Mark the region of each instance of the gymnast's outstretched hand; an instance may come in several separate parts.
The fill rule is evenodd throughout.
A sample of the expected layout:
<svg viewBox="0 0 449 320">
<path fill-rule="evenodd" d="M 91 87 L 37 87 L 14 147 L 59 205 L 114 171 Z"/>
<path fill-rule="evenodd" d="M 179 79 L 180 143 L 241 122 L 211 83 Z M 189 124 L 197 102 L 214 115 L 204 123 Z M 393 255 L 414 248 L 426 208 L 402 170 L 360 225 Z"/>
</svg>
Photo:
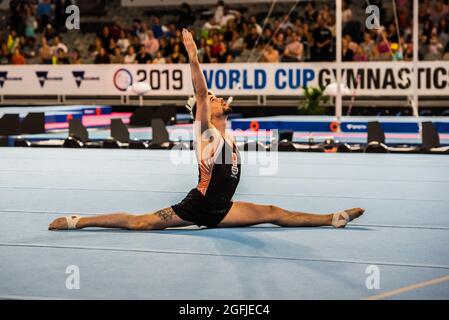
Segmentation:
<svg viewBox="0 0 449 320">
<path fill-rule="evenodd" d="M 191 33 L 191 32 L 186 29 L 183 29 L 182 32 L 183 38 L 183 42 L 188 54 L 189 58 L 189 59 L 191 62 L 198 58 L 197 57 L 198 52 L 196 44 Z"/>
</svg>

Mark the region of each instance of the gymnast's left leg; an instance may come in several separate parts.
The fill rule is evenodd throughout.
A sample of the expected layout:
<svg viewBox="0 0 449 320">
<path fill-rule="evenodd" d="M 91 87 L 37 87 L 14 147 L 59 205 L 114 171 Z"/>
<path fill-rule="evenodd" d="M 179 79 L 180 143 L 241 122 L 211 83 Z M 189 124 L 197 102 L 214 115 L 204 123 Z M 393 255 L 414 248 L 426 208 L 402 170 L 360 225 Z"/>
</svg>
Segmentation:
<svg viewBox="0 0 449 320">
<path fill-rule="evenodd" d="M 262 205 L 246 202 L 235 202 L 227 215 L 217 227 L 231 227 L 248 226 L 265 223 L 270 223 L 284 227 L 309 227 L 332 226 L 339 228 L 345 227 L 347 223 L 361 216 L 365 210 L 361 208 L 355 208 L 328 214 L 316 214 L 292 211 L 286 210 L 276 206 L 270 205 Z"/>
</svg>

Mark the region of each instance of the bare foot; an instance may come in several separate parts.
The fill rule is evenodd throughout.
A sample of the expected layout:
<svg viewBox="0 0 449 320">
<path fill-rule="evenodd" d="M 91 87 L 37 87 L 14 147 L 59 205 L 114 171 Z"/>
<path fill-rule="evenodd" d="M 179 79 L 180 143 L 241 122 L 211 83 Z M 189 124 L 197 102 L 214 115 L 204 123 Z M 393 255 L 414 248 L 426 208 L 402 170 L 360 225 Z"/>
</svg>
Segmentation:
<svg viewBox="0 0 449 320">
<path fill-rule="evenodd" d="M 360 208 L 354 208 L 350 209 L 344 210 L 347 214 L 349 218 L 349 222 L 360 217 L 365 211 L 364 209 Z M 337 225 L 336 225 L 333 223 L 332 225 L 336 228 L 342 228 L 346 227 L 347 223 L 337 223 Z M 341 214 L 338 219 L 338 222 L 343 222 L 346 220 L 345 219 Z"/>
<path fill-rule="evenodd" d="M 68 228 L 67 220 L 65 217 L 61 217 L 56 219 L 52 222 L 51 222 L 48 228 L 50 230 L 67 230 Z"/>
</svg>

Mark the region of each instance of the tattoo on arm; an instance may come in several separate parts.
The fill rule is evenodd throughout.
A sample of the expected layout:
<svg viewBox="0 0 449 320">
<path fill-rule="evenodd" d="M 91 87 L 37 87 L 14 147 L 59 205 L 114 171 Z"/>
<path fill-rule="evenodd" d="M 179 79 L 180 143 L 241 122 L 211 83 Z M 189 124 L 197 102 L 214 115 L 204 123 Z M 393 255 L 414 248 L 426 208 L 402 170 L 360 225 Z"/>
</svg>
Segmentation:
<svg viewBox="0 0 449 320">
<path fill-rule="evenodd" d="M 169 208 L 165 208 L 153 213 L 161 219 L 161 221 L 169 221 L 176 217 L 176 214 L 170 206 Z"/>
</svg>

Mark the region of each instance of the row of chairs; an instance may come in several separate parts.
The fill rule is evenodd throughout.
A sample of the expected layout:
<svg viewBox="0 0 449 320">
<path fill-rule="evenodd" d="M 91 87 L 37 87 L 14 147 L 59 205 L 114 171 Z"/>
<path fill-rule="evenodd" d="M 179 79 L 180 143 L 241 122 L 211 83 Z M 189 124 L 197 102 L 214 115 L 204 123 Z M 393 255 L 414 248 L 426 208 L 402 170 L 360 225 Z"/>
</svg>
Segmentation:
<svg viewBox="0 0 449 320">
<path fill-rule="evenodd" d="M 81 119 L 70 119 L 69 124 L 69 136 L 62 142 L 41 141 L 32 143 L 20 137 L 21 134 L 32 134 L 45 133 L 45 116 L 43 112 L 29 113 L 21 122 L 18 114 L 5 114 L 0 120 L 0 136 L 20 136 L 14 140 L 14 146 L 51 146 L 99 148 L 159 149 L 171 149 L 176 145 L 183 149 L 193 149 L 193 142 L 170 141 L 166 125 L 173 116 L 173 110 L 166 114 L 156 110 L 151 118 L 144 114 L 138 114 L 143 110 L 139 110 L 133 115 L 132 124 L 139 118 L 151 119 L 148 123 L 152 126 L 153 137 L 151 141 L 146 141 L 131 139 L 128 128 L 120 119 L 112 119 L 110 127 L 110 137 L 102 141 L 91 141 L 87 130 L 83 125 Z M 385 133 L 378 121 L 368 122 L 368 135 L 366 144 L 350 144 L 336 141 L 332 139 L 327 139 L 320 143 L 308 142 L 310 143 L 293 143 L 293 131 L 282 131 L 277 139 L 264 143 L 257 141 L 250 141 L 238 143 L 239 149 L 247 151 L 268 151 L 277 150 L 283 152 L 354 152 L 377 153 L 418 153 L 449 154 L 449 146 L 441 146 L 439 136 L 433 122 L 421 122 L 421 135 L 422 141 L 421 145 L 415 146 L 404 145 L 398 146 L 390 146 L 386 145 Z"/>
<path fill-rule="evenodd" d="M 327 139 L 320 143 L 293 143 L 293 131 L 285 131 L 281 132 L 278 138 L 266 143 L 258 141 L 250 141 L 237 143 L 238 149 L 246 151 L 271 151 L 275 150 L 283 152 L 354 152 L 377 153 L 418 153 L 449 154 L 449 146 L 441 146 L 438 133 L 432 122 L 423 122 L 421 132 L 422 140 L 422 144 L 418 146 L 388 146 L 385 141 L 385 133 L 378 121 L 368 122 L 368 134 L 367 143 L 363 145 L 353 145 L 346 143 L 341 143 L 332 139 Z M 171 149 L 177 144 L 178 148 L 189 149 L 193 149 L 193 142 L 179 142 L 170 141 L 168 132 L 162 119 L 157 118 L 151 120 L 151 125 L 153 134 L 153 138 L 151 142 L 136 140 L 131 140 L 127 126 L 119 119 L 113 119 L 111 122 L 111 137 L 101 142 L 88 142 L 88 134 L 86 130 L 79 119 L 70 120 L 69 138 L 65 140 L 64 147 L 73 146 L 80 147 L 85 146 L 109 148 L 154 149 Z"/>
</svg>

